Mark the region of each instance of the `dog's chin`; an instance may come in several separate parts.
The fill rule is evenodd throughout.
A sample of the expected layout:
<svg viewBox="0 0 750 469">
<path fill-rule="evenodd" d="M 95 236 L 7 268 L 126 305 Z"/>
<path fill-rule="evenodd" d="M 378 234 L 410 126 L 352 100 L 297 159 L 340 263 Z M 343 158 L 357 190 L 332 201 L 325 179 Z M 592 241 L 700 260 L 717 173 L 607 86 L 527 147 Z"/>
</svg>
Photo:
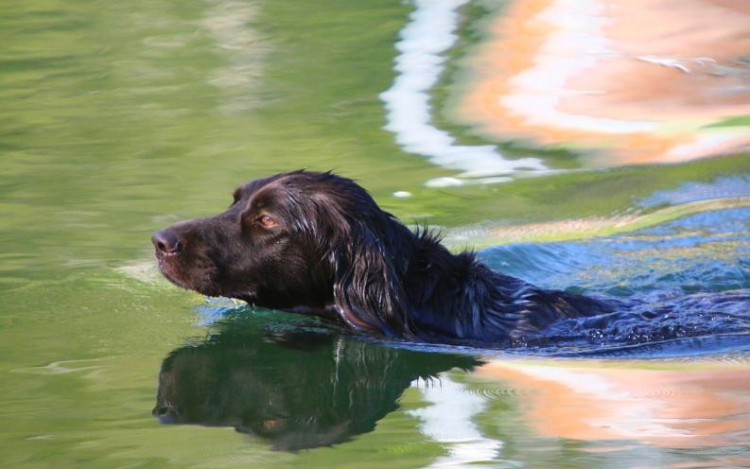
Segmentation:
<svg viewBox="0 0 750 469">
<path fill-rule="evenodd" d="M 181 288 L 188 290 L 194 290 L 178 279 L 167 271 L 162 267 L 161 263 L 159 263 L 159 269 L 164 278 L 165 278 L 170 282 L 175 285 Z"/>
<path fill-rule="evenodd" d="M 169 258 L 157 257 L 159 270 L 166 279 L 173 284 L 183 289 L 197 292 L 207 296 L 223 296 L 211 286 L 203 285 L 187 276 L 171 262 Z"/>
<path fill-rule="evenodd" d="M 198 275 L 190 275 L 190 271 L 186 272 L 174 265 L 170 258 L 166 258 L 157 256 L 159 270 L 166 279 L 173 284 L 183 289 L 196 292 L 203 295 L 211 297 L 223 297 L 241 300 L 254 305 L 256 301 L 256 293 L 250 288 L 239 291 L 230 290 L 226 290 L 214 280 L 210 272 L 203 272 Z"/>
</svg>

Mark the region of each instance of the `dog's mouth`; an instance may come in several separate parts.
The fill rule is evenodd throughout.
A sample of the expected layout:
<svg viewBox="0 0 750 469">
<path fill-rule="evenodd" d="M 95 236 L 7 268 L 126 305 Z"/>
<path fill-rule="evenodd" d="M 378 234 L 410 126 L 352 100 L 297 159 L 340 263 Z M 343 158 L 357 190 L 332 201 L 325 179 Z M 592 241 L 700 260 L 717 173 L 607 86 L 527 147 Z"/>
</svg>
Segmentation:
<svg viewBox="0 0 750 469">
<path fill-rule="evenodd" d="M 216 297 L 221 296 L 240 299 L 251 302 L 255 293 L 243 291 L 240 295 L 223 291 L 222 287 L 216 281 L 216 267 L 210 259 L 194 258 L 187 259 L 179 253 L 167 254 L 157 252 L 156 256 L 158 267 L 163 276 L 171 283 L 185 290 L 194 291 L 207 296 Z"/>
<path fill-rule="evenodd" d="M 200 291 L 190 280 L 191 269 L 185 265 L 186 261 L 180 253 L 164 253 L 157 250 L 155 255 L 159 269 L 163 276 L 172 283 L 181 288 L 189 290 Z"/>
<path fill-rule="evenodd" d="M 158 262 L 159 269 L 164 277 L 169 281 L 174 284 L 182 288 L 187 288 L 184 283 L 179 280 L 173 275 L 165 268 L 164 263 L 160 258 Z"/>
<path fill-rule="evenodd" d="M 181 253 L 179 252 L 164 252 L 157 249 L 155 251 L 155 257 L 159 260 L 173 258 L 179 255 Z"/>
<path fill-rule="evenodd" d="M 172 262 L 168 262 L 176 255 L 163 255 L 157 253 L 156 256 L 158 267 L 163 276 L 169 281 L 179 287 L 190 290 L 191 289 L 185 282 L 180 279 L 176 269 Z"/>
</svg>

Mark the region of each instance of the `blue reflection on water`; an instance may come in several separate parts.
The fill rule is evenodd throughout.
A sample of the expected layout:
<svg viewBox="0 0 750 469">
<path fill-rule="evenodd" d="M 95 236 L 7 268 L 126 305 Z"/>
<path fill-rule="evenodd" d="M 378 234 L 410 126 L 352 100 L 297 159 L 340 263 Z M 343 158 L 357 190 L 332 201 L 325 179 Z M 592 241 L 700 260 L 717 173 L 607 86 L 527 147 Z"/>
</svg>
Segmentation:
<svg viewBox="0 0 750 469">
<path fill-rule="evenodd" d="M 507 245 L 481 252 L 482 259 L 493 268 L 543 287 L 576 291 L 616 301 L 620 306 L 617 312 L 608 315 L 559 322 L 531 341 L 524 352 L 560 355 L 679 356 L 712 353 L 740 352 L 750 349 L 750 208 L 736 208 L 696 214 L 658 226 L 623 235 L 571 242 Z"/>
<path fill-rule="evenodd" d="M 665 204 L 674 205 L 719 198 L 750 196 L 750 175 L 739 175 L 735 176 L 720 177 L 710 183 L 700 182 L 688 182 L 675 189 L 669 190 L 657 191 L 648 197 L 641 200 L 639 204 L 644 207 L 652 207 Z"/>
</svg>

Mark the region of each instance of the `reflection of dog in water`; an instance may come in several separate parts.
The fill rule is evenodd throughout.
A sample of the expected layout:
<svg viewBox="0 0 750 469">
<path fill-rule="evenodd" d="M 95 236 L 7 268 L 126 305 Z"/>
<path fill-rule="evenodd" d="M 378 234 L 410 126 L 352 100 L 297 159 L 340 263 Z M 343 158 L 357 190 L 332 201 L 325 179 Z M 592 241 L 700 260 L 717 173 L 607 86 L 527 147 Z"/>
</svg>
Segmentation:
<svg viewBox="0 0 750 469">
<path fill-rule="evenodd" d="M 164 423 L 233 427 L 239 432 L 252 434 L 271 440 L 275 449 L 291 451 L 340 443 L 356 435 L 372 431 L 379 420 L 398 407 L 398 399 L 411 382 L 418 378 L 430 379 L 439 373 L 456 367 L 468 370 L 479 363 L 471 356 L 430 353 L 384 347 L 314 332 L 262 333 L 249 326 L 227 325 L 223 331 L 199 345 L 177 349 L 164 360 L 160 373 L 157 403 L 153 413 Z"/>
</svg>

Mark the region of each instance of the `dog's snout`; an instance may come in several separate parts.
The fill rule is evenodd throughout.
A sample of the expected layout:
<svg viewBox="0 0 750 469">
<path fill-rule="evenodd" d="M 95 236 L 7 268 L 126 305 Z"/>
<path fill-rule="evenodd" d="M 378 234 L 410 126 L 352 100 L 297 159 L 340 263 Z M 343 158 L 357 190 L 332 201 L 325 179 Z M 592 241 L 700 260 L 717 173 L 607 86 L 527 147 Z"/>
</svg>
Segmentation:
<svg viewBox="0 0 750 469">
<path fill-rule="evenodd" d="M 152 242 L 154 245 L 157 253 L 166 254 L 176 254 L 181 250 L 182 246 L 175 230 L 171 228 L 169 228 L 155 232 L 152 237 Z"/>
</svg>

